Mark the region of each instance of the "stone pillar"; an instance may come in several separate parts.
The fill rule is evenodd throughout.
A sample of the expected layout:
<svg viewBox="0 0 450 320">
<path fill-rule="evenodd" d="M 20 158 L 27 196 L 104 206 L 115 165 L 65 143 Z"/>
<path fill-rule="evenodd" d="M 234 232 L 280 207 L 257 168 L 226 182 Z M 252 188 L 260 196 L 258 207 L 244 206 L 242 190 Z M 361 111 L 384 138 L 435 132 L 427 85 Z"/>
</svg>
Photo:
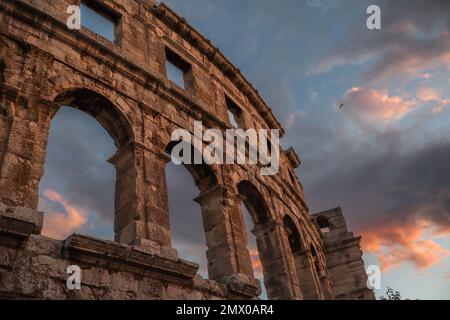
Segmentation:
<svg viewBox="0 0 450 320">
<path fill-rule="evenodd" d="M 168 194 L 166 176 L 166 166 L 171 160 L 170 156 L 169 156 L 164 153 L 155 153 L 145 150 L 144 155 L 144 175 L 143 184 L 145 215 L 149 231 L 148 239 L 158 243 L 162 246 L 171 246 L 171 237 L 169 217 L 169 213 Z"/>
<path fill-rule="evenodd" d="M 109 161 L 116 166 L 115 220 L 115 240 L 125 244 L 132 244 L 141 243 L 143 239 L 152 241 L 162 246 L 170 246 L 170 234 L 168 212 L 167 191 L 165 177 L 165 166 L 168 160 L 165 156 L 154 154 L 143 146 L 135 142 L 133 142 L 119 150 Z"/>
<path fill-rule="evenodd" d="M 333 300 L 334 298 L 332 291 L 331 284 L 330 280 L 328 275 L 323 275 L 325 276 L 321 276 L 321 283 L 322 293 L 323 299 L 328 300 Z"/>
<path fill-rule="evenodd" d="M 289 261 L 285 256 L 288 249 L 283 246 L 283 227 L 273 221 L 268 223 L 255 226 L 253 232 L 257 238 L 257 244 L 260 257 L 263 268 L 265 283 L 269 299 L 274 300 L 278 299 L 289 300 L 301 298 L 301 294 L 291 269 L 289 266 Z"/>
<path fill-rule="evenodd" d="M 321 298 L 319 286 L 321 285 L 316 281 L 316 279 L 314 276 L 314 269 L 315 267 L 312 261 L 312 257 L 305 251 L 299 251 L 294 254 L 294 258 L 298 276 L 300 284 L 300 288 L 303 295 L 303 299 L 308 300 L 320 300 Z"/>
<path fill-rule="evenodd" d="M 24 207 L 37 210 L 39 198 L 39 183 L 44 173 L 47 140 L 52 117 L 59 107 L 54 103 L 19 97 L 5 93 L 3 87 L 0 101 L 1 107 L 0 124 L 0 201 L 10 206 Z"/>
<path fill-rule="evenodd" d="M 227 207 L 230 213 L 230 219 L 232 230 L 233 241 L 235 246 L 238 268 L 239 273 L 247 275 L 249 279 L 255 279 L 254 274 L 251 258 L 248 248 L 248 239 L 247 230 L 244 219 L 242 208 L 242 203 L 245 197 L 239 194 L 231 195 L 231 191 L 227 198 L 228 202 Z"/>
<path fill-rule="evenodd" d="M 278 234 L 280 235 L 282 255 L 283 255 L 285 262 L 287 271 L 287 275 L 290 281 L 290 282 L 294 296 L 290 299 L 303 299 L 303 295 L 301 291 L 300 286 L 294 255 L 291 248 L 286 230 L 284 226 L 280 227 L 278 230 Z"/>
<path fill-rule="evenodd" d="M 331 284 L 328 272 L 327 270 L 325 258 L 322 257 L 320 265 L 320 271 L 318 275 L 320 280 L 320 287 L 321 291 L 322 299 L 327 300 L 332 300 L 333 296 Z"/>
<path fill-rule="evenodd" d="M 136 149 L 132 143 L 116 151 L 116 154 L 108 161 L 115 166 L 116 170 L 115 203 L 115 217 L 114 222 L 115 240 L 122 243 L 129 244 L 133 243 L 138 238 L 147 238 L 147 231 L 143 217 L 142 198 L 137 181 L 139 174 L 139 169 Z"/>
<path fill-rule="evenodd" d="M 208 270 L 210 279 L 223 282 L 229 277 L 235 274 L 244 274 L 250 279 L 254 279 L 253 272 L 251 266 L 250 256 L 245 244 L 245 228 L 243 228 L 243 221 L 239 220 L 239 204 L 233 198 L 226 199 L 226 190 L 221 186 L 217 185 L 209 190 L 202 192 L 200 196 L 194 200 L 201 205 L 207 249 Z"/>
</svg>

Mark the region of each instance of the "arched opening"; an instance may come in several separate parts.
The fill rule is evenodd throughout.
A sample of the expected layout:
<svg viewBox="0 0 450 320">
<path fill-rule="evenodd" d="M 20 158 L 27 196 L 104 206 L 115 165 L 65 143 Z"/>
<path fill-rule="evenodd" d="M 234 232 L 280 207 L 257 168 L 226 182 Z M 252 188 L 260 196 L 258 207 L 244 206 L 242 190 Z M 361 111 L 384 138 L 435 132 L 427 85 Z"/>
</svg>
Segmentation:
<svg viewBox="0 0 450 320">
<path fill-rule="evenodd" d="M 199 273 L 205 278 L 212 278 L 213 276 L 208 268 L 207 253 L 207 240 L 205 236 L 205 219 L 207 219 L 204 205 L 195 199 L 201 194 L 210 190 L 217 185 L 217 178 L 212 168 L 205 164 L 186 164 L 180 165 L 174 164 L 172 160 L 166 166 L 166 175 L 169 209 L 169 215 L 172 245 L 178 252 L 179 256 L 185 259 L 199 264 Z M 171 156 L 173 148 L 177 145 L 185 142 L 172 142 L 167 146 L 165 151 L 167 155 Z M 197 150 L 189 144 L 185 143 L 186 148 L 190 148 L 192 159 L 191 163 L 194 163 L 194 157 Z"/>
<path fill-rule="evenodd" d="M 283 218 L 283 222 L 284 228 L 294 260 L 296 270 L 301 292 L 305 300 L 315 300 L 320 299 L 320 295 L 319 290 L 317 290 L 318 279 L 314 274 L 314 262 L 309 258 L 302 240 L 301 235 L 295 223 L 290 216 L 286 214 Z"/>
<path fill-rule="evenodd" d="M 244 198 L 243 202 L 252 218 L 254 225 L 263 225 L 269 221 L 268 214 L 268 210 L 265 202 L 259 192 L 251 183 L 247 181 L 242 181 L 244 182 L 239 183 L 237 187 L 239 192 Z"/>
<path fill-rule="evenodd" d="M 260 298 L 264 300 L 268 299 L 267 290 L 265 284 L 263 267 L 259 253 L 257 239 L 256 235 L 252 232 L 254 224 L 252 217 L 246 205 L 241 204 L 241 209 L 243 213 L 244 222 L 246 230 L 247 237 L 247 241 L 246 246 L 248 250 L 250 255 L 251 263 L 252 268 L 255 279 L 259 280 L 261 287 L 261 293 Z"/>
<path fill-rule="evenodd" d="M 332 297 L 331 287 L 326 274 L 326 267 L 323 255 L 319 255 L 318 251 L 314 244 L 310 244 L 310 250 L 311 254 L 314 265 L 314 273 L 318 283 L 318 287 L 320 291 L 320 295 L 321 299 L 331 299 Z"/>
<path fill-rule="evenodd" d="M 110 135 L 112 137 L 117 148 L 125 147 L 129 142 L 134 141 L 132 129 L 127 119 L 116 107 L 112 102 L 103 96 L 89 89 L 73 89 L 65 92 L 57 96 L 54 101 L 61 106 L 70 106 L 85 112 L 95 118 Z"/>
<path fill-rule="evenodd" d="M 191 149 L 191 158 L 189 163 L 183 163 L 183 165 L 186 169 L 192 176 L 194 178 L 195 184 L 200 191 L 201 192 L 206 191 L 213 187 L 217 184 L 217 178 L 212 168 L 208 165 L 204 163 L 200 164 L 194 164 L 196 155 L 202 155 L 201 152 L 188 143 L 183 141 L 180 142 L 174 141 L 169 143 L 165 150 L 166 154 L 173 157 L 181 162 L 183 160 L 178 158 L 183 156 L 183 150 Z M 178 145 L 183 147 L 180 154 L 172 153 L 173 148 Z"/>
<path fill-rule="evenodd" d="M 321 293 L 318 287 L 320 284 L 320 267 L 316 250 L 312 244 L 310 247 L 311 256 L 309 256 L 302 239 L 299 231 L 295 223 L 289 215 L 284 215 L 283 222 L 284 228 L 294 260 L 301 291 L 304 299 L 309 300 L 314 300 L 321 299 Z"/>
<path fill-rule="evenodd" d="M 115 169 L 107 161 L 116 150 L 114 143 L 106 131 L 91 117 L 85 113 L 70 107 L 63 107 L 57 112 L 52 121 L 48 139 L 45 172 L 40 184 L 39 210 L 45 213 L 43 234 L 56 239 L 64 239 L 71 234 L 76 233 L 87 234 L 109 240 L 114 240 L 113 222 L 114 216 L 114 199 Z"/>
<path fill-rule="evenodd" d="M 261 255 L 261 250 L 264 250 L 264 234 L 258 232 L 269 220 L 267 207 L 262 197 L 257 189 L 248 181 L 244 181 L 238 184 L 237 188 L 240 195 L 243 196 L 242 210 L 247 236 L 247 248 L 250 254 L 253 271 L 255 278 L 259 280 L 261 284 L 261 299 L 268 299 L 268 294 L 266 284 L 264 265 Z"/>
<path fill-rule="evenodd" d="M 283 223 L 285 230 L 286 234 L 288 238 L 289 245 L 293 254 L 294 254 L 302 250 L 302 246 L 301 241 L 300 234 L 294 222 L 289 215 L 285 215 L 283 219 Z"/>
<path fill-rule="evenodd" d="M 54 101 L 58 107 L 50 112 L 48 137 L 45 141 L 47 145 L 42 146 L 45 153 L 45 173 L 39 184 L 39 208 L 45 213 L 43 233 L 54 238 L 63 239 L 76 232 L 111 240 L 118 235 L 117 218 L 118 213 L 123 207 L 118 195 L 124 188 L 123 182 L 130 172 L 123 170 L 119 171 L 116 163 L 116 169 L 108 163 L 110 158 L 114 153 L 122 150 L 133 138 L 132 129 L 124 115 L 106 98 L 96 92 L 86 89 L 74 89 L 63 93 L 57 96 Z"/>
<path fill-rule="evenodd" d="M 316 218 L 316 221 L 320 229 L 323 234 L 329 232 L 331 227 L 331 225 L 327 217 L 321 215 Z"/>
</svg>

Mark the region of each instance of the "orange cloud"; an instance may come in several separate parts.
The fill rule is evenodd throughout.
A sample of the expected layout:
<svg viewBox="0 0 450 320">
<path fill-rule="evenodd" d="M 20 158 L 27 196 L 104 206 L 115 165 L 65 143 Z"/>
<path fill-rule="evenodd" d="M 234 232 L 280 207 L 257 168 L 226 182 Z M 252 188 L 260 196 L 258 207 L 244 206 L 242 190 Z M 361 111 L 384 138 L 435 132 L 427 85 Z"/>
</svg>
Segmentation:
<svg viewBox="0 0 450 320">
<path fill-rule="evenodd" d="M 407 246 L 399 247 L 395 247 L 384 254 L 380 255 L 380 261 L 383 271 L 388 271 L 398 266 L 406 261 L 410 261 L 420 270 L 424 270 L 429 268 L 442 261 L 445 257 L 449 255 L 449 252 L 432 240 L 420 240 Z"/>
<path fill-rule="evenodd" d="M 376 90 L 372 90 L 354 87 L 345 94 L 343 102 L 348 113 L 359 121 L 368 122 L 384 122 L 394 120 L 398 120 L 402 118 L 412 110 L 416 105 L 416 100 L 405 100 L 397 96 L 389 96 L 389 95 Z"/>
<path fill-rule="evenodd" d="M 74 231 L 87 223 L 87 214 L 81 209 L 76 207 L 56 191 L 51 189 L 46 189 L 43 194 L 48 200 L 59 204 L 63 207 L 65 212 L 57 212 L 52 210 L 45 212 L 45 216 L 43 230 L 43 235 L 57 239 L 63 239 L 73 233 Z"/>
<path fill-rule="evenodd" d="M 256 249 L 251 248 L 253 249 L 249 249 L 250 256 L 255 278 L 262 279 L 263 277 L 262 263 L 261 263 L 258 250 L 255 248 Z"/>
<path fill-rule="evenodd" d="M 365 252 L 374 254 L 378 256 L 383 271 L 388 271 L 397 267 L 406 262 L 412 262 L 418 270 L 425 270 L 439 263 L 450 254 L 450 252 L 434 241 L 429 239 L 422 239 L 424 232 L 429 231 L 433 231 L 427 229 L 432 227 L 431 223 L 418 219 L 413 224 L 407 225 L 393 225 L 379 228 L 379 229 L 362 232 L 362 247 Z"/>
</svg>

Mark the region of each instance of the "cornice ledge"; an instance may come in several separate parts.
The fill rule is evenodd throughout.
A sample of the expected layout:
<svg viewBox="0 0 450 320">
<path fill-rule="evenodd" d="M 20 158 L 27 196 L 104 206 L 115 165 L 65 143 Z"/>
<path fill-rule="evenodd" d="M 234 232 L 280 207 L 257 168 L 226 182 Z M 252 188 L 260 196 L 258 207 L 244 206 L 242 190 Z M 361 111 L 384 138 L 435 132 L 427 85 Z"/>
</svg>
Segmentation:
<svg viewBox="0 0 450 320">
<path fill-rule="evenodd" d="M 193 263 L 179 259 L 168 259 L 157 254 L 153 254 L 138 250 L 132 247 L 115 242 L 97 239 L 92 237 L 75 234 L 68 237 L 63 243 L 62 256 L 74 260 L 84 263 L 99 266 L 107 266 L 118 270 L 131 271 L 135 273 L 146 275 L 150 272 L 156 272 L 167 275 L 174 276 L 186 280 L 192 280 L 196 274 L 199 268 L 198 264 Z"/>
</svg>

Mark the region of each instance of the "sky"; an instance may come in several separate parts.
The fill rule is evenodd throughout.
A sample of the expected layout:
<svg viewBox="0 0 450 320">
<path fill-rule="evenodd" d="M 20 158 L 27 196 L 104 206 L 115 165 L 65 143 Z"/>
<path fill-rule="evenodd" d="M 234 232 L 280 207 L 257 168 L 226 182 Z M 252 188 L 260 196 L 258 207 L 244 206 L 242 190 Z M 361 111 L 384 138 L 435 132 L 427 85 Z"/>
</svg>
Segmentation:
<svg viewBox="0 0 450 320">
<path fill-rule="evenodd" d="M 450 2 L 446 0 L 278 0 L 167 0 L 166 3 L 209 39 L 234 63 L 257 89 L 286 129 L 286 133 L 281 142 L 285 148 L 293 145 L 303 162 L 297 173 L 304 187 L 306 201 L 312 213 L 341 206 L 351 231 L 362 236 L 365 265 L 377 264 L 382 268 L 381 289 L 376 291 L 377 296 L 382 295 L 388 285 L 408 299 L 450 299 L 450 115 Z M 113 239 L 114 168 L 105 161 L 116 151 L 112 140 L 93 118 L 77 110 L 64 107 L 56 116 L 51 127 L 45 175 L 41 184 L 40 208 L 46 212 L 44 230 L 46 234 L 61 239 L 74 231 Z M 173 242 L 182 257 L 201 263 L 200 272 L 206 276 L 205 247 L 200 208 L 192 199 L 199 195 L 191 177 L 183 168 L 170 164 L 166 172 L 168 181 L 170 214 Z M 368 30 L 366 9 L 372 3 L 381 7 L 381 30 Z M 249 247 L 254 256 L 254 241 L 251 237 Z"/>
</svg>

